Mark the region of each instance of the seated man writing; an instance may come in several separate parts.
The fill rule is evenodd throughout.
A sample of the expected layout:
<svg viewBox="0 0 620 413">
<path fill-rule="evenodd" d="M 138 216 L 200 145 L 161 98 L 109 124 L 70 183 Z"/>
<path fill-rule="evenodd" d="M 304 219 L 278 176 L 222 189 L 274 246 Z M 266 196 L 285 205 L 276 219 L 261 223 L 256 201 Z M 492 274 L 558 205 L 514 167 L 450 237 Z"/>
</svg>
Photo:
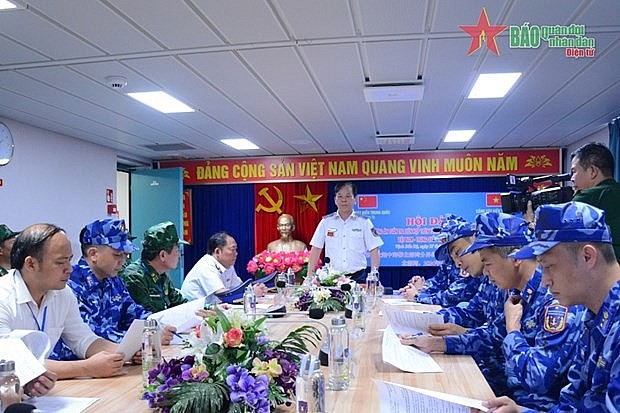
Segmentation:
<svg viewBox="0 0 620 413">
<path fill-rule="evenodd" d="M 293 217 L 288 214 L 282 214 L 277 221 L 277 229 L 280 235 L 280 238 L 269 243 L 266 249 L 270 252 L 280 252 L 303 251 L 306 249 L 306 245 L 301 241 L 294 239 L 292 235 L 295 229 L 295 222 Z"/>
<path fill-rule="evenodd" d="M 73 256 L 70 243 L 63 229 L 51 224 L 35 224 L 24 229 L 16 240 L 11 255 L 11 265 L 14 269 L 0 279 L 0 334 L 7 334 L 16 329 L 37 330 L 45 332 L 49 337 L 51 343 L 56 343 L 61 337 L 81 360 L 69 361 L 46 360 L 46 368 L 55 373 L 59 379 L 79 377 L 108 377 L 121 374 L 125 356 L 116 352 L 118 345 L 97 336 L 81 318 L 76 298 L 70 288 L 66 285 L 72 270 L 71 261 Z"/>
</svg>

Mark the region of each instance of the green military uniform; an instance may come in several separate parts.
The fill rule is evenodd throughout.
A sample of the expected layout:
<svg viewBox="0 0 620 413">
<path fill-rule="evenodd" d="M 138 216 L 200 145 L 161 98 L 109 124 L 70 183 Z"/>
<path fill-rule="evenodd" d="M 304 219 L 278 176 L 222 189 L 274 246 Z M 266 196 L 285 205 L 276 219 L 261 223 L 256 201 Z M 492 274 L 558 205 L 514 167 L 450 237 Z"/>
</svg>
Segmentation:
<svg viewBox="0 0 620 413">
<path fill-rule="evenodd" d="M 158 312 L 163 310 L 186 302 L 187 301 L 173 285 L 167 273 L 159 274 L 147 263 L 140 258 L 127 266 L 120 275 L 131 296 L 135 302 L 141 305 L 146 309 L 152 312 Z"/>
<path fill-rule="evenodd" d="M 5 247 L 4 242 L 8 240 L 16 237 L 20 232 L 12 231 L 6 224 L 0 224 L 0 246 L 3 250 L 2 252 L 8 257 L 10 254 L 10 250 L 8 250 L 8 245 Z M 4 268 L 0 265 L 0 277 L 6 275 L 8 272 L 8 268 Z M 7 249 L 7 251 L 4 250 Z"/>
<path fill-rule="evenodd" d="M 188 302 L 174 286 L 166 272 L 159 274 L 147 261 L 144 254 L 158 254 L 162 251 L 169 251 L 176 245 L 189 243 L 179 238 L 176 228 L 172 222 L 163 222 L 147 229 L 144 234 L 142 258 L 133 262 L 125 267 L 119 274 L 127 288 L 133 300 L 151 312 L 156 312 Z"/>
<path fill-rule="evenodd" d="M 620 184 L 611 178 L 601 182 L 597 185 L 591 188 L 581 190 L 574 195 L 573 200 L 586 203 L 604 210 L 606 214 L 606 222 L 610 229 L 614 249 L 617 260 L 620 261 Z"/>
</svg>

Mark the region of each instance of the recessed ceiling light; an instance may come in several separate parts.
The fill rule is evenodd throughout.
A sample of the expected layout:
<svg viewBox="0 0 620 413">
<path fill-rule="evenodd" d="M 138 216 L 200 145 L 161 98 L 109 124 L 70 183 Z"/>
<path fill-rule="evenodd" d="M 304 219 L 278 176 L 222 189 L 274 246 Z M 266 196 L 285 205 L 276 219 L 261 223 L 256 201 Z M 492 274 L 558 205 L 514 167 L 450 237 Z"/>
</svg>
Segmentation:
<svg viewBox="0 0 620 413">
<path fill-rule="evenodd" d="M 12 2 L 7 0 L 0 0 L 0 10 L 5 10 L 14 9 L 18 8 L 18 6 Z"/>
<path fill-rule="evenodd" d="M 448 143 L 451 142 L 466 142 L 470 140 L 474 134 L 475 134 L 476 130 L 449 130 L 444 139 L 444 142 Z"/>
<path fill-rule="evenodd" d="M 258 146 L 248 140 L 244 138 L 238 138 L 236 139 L 221 139 L 221 142 L 234 148 L 239 150 L 260 149 Z"/>
<path fill-rule="evenodd" d="M 163 113 L 179 113 L 194 112 L 194 110 L 187 105 L 175 98 L 162 91 L 155 91 L 153 92 L 144 92 L 128 93 L 129 96 Z"/>
<path fill-rule="evenodd" d="M 505 96 L 521 75 L 521 73 L 496 73 L 480 74 L 469 94 L 468 98 L 472 99 L 481 98 L 501 98 Z"/>
</svg>

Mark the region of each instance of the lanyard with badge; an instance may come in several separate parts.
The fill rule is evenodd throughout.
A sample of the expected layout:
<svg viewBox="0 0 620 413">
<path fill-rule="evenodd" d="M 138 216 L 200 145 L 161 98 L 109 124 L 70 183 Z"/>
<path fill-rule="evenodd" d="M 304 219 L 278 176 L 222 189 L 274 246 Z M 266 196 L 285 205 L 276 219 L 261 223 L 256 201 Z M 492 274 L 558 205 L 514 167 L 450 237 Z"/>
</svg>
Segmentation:
<svg viewBox="0 0 620 413">
<path fill-rule="evenodd" d="M 41 324 L 39 324 L 39 322 L 32 309 L 29 302 L 27 305 L 31 313 L 33 319 L 35 323 L 38 330 L 39 331 L 44 332 L 45 330 L 46 323 L 47 311 L 48 307 L 46 306 L 44 307 L 43 314 L 43 318 Z"/>
</svg>

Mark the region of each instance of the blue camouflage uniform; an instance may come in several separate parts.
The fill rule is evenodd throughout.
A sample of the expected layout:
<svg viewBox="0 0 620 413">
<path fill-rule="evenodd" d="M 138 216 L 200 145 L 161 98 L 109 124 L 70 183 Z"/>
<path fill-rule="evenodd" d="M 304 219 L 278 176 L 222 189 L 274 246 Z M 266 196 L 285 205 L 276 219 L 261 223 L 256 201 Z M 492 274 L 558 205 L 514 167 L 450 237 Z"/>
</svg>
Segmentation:
<svg viewBox="0 0 620 413">
<path fill-rule="evenodd" d="M 73 291 L 77 299 L 82 318 L 97 335 L 113 342 L 120 342 L 134 319 L 144 319 L 151 314 L 133 300 L 122 281 L 119 277 L 111 276 L 99 281 L 83 256 L 74 266 L 67 284 Z M 129 252 L 135 249 L 127 237 L 124 227 L 124 221 L 107 219 L 96 221 L 86 226 L 86 232 L 82 231 L 81 240 L 82 245 L 107 245 L 115 249 L 125 252 Z M 77 358 L 61 338 L 56 345 L 49 358 L 57 360 L 73 360 Z"/>
<path fill-rule="evenodd" d="M 77 299 L 82 318 L 97 335 L 113 342 L 120 342 L 134 319 L 144 319 L 151 314 L 133 300 L 122 281 L 119 277 L 106 278 L 100 281 L 96 278 L 83 256 L 74 267 L 67 284 L 73 291 Z M 72 360 L 77 358 L 61 339 L 56 346 L 50 358 L 58 360 Z"/>
<path fill-rule="evenodd" d="M 568 374 L 569 384 L 561 390 L 559 403 L 549 411 L 556 412 L 617 412 L 620 408 L 620 281 L 617 281 L 610 290 L 597 313 L 587 309 L 583 318 L 585 328 L 582 332 L 578 351 Z M 565 204 L 541 205 L 536 211 L 536 227 L 534 231 L 537 239 L 510 256 L 523 259 L 541 255 L 562 242 L 595 242 L 611 244 L 612 239 L 605 221 L 605 211 L 580 202 L 570 202 Z"/>
<path fill-rule="evenodd" d="M 558 304 L 546 287 L 541 285 L 542 273 L 538 267 L 520 293 L 523 307 L 520 330 L 507 334 L 503 305 L 506 300 L 499 295 L 493 297 L 499 301 L 489 309 L 488 323 L 458 336 L 447 336 L 445 340 L 448 354 L 471 354 L 478 363 L 489 383 L 496 393 L 512 395 L 519 404 L 530 408 L 548 409 L 557 403 L 560 390 L 567 382 L 566 374 L 578 347 L 584 309 L 579 306 L 567 308 Z M 532 235 L 523 219 L 506 214 L 492 212 L 477 216 L 477 239 L 462 254 L 471 253 L 483 248 L 524 245 L 531 241 Z"/>
<path fill-rule="evenodd" d="M 425 285 L 416 298 L 417 303 L 440 305 L 443 307 L 448 307 L 456 305 L 461 302 L 467 302 L 477 293 L 480 282 L 480 277 L 462 277 L 460 274 L 460 269 L 451 262 L 445 262 L 441 263 L 437 273 L 431 278 L 425 281 Z"/>
<path fill-rule="evenodd" d="M 481 326 L 487 322 L 492 314 L 503 313 L 503 308 L 507 295 L 505 291 L 500 290 L 485 276 L 480 276 L 478 288 L 476 294 L 467 302 L 460 303 L 459 305 L 442 309 L 437 312 L 443 315 L 445 323 L 453 323 L 468 328 L 473 328 Z"/>
</svg>

